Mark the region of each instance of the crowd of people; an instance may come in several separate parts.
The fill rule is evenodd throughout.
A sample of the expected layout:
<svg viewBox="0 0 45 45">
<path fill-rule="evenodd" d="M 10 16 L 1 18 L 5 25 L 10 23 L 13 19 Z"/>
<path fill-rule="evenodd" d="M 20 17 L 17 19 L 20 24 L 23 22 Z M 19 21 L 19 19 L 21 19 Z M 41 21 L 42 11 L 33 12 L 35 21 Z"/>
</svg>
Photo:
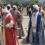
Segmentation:
<svg viewBox="0 0 45 45">
<path fill-rule="evenodd" d="M 0 20 L 1 18 L 0 22 L 2 22 L 0 25 L 1 25 L 1 29 L 0 29 L 2 32 L 2 37 L 1 39 L 0 37 L 0 42 L 2 38 L 2 42 L 1 44 L 4 45 L 20 45 L 18 39 L 21 39 L 22 36 L 25 36 L 22 24 L 23 18 L 23 7 L 22 6 L 18 6 L 14 5 L 12 6 L 9 4 L 5 5 L 4 4 L 1 8 L 0 6 Z M 45 45 L 44 42 L 44 35 L 45 21 L 45 12 L 43 8 L 38 5 L 31 5 L 33 6 L 29 6 L 29 8 L 27 10 L 27 15 L 29 15 L 29 20 L 30 18 L 28 26 L 28 31 L 26 39 L 26 42 L 30 42 L 31 45 L 39 45 L 37 44 L 41 45 Z M 25 13 L 25 12 L 24 11 L 24 13 Z M 17 38 L 17 36 L 18 36 L 18 37 Z"/>
<path fill-rule="evenodd" d="M 21 6 L 19 6 L 18 7 L 16 5 L 14 5 L 11 7 L 11 5 L 10 4 L 6 5 L 4 4 L 4 6 L 0 8 L 0 11 L 1 13 L 0 13 L 0 20 L 2 16 L 2 20 L 0 22 L 2 21 L 2 26 L 1 26 L 2 28 L 0 30 L 2 30 L 2 33 L 3 33 L 3 40 L 2 41 L 4 42 L 2 43 L 3 45 L 19 45 L 18 38 L 21 39 L 22 36 L 24 36 L 23 27 L 22 27 L 22 18 L 23 18 L 22 11 L 24 9 Z M 17 38 L 18 35 L 18 38 Z M 3 43 L 4 43 L 4 44 Z"/>
</svg>

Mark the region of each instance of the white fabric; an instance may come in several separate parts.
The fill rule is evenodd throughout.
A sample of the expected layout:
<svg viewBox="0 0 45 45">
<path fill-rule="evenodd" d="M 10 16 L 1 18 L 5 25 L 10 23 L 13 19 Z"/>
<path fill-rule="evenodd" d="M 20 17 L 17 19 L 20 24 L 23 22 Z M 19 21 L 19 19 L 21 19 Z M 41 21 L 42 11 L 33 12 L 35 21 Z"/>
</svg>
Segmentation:
<svg viewBox="0 0 45 45">
<path fill-rule="evenodd" d="M 32 24 L 33 32 L 36 32 L 36 12 L 34 12 L 32 16 Z"/>
<path fill-rule="evenodd" d="M 5 26 L 8 28 L 14 27 L 13 26 L 14 22 L 12 20 Z"/>
<path fill-rule="evenodd" d="M 43 16 L 41 17 L 42 27 L 44 27 L 44 20 Z"/>
<path fill-rule="evenodd" d="M 33 32 L 36 32 L 36 28 L 37 18 L 39 12 L 34 12 L 32 16 L 32 24 Z"/>
<path fill-rule="evenodd" d="M 34 8 L 37 10 L 39 10 L 39 6 L 37 5 L 33 5 L 33 9 Z"/>
<path fill-rule="evenodd" d="M 6 9 L 2 9 L 2 12 L 5 13 L 10 13 L 10 11 Z"/>
<path fill-rule="evenodd" d="M 10 4 L 6 5 L 9 6 L 11 9 L 11 5 Z"/>
<path fill-rule="evenodd" d="M 7 7 L 5 7 L 3 8 L 7 10 Z"/>
<path fill-rule="evenodd" d="M 36 24 L 36 13 L 34 12 L 32 16 L 32 26 L 35 27 L 37 26 L 35 26 Z"/>
<path fill-rule="evenodd" d="M 15 7 L 17 10 L 17 6 L 15 5 L 12 6 Z"/>
</svg>

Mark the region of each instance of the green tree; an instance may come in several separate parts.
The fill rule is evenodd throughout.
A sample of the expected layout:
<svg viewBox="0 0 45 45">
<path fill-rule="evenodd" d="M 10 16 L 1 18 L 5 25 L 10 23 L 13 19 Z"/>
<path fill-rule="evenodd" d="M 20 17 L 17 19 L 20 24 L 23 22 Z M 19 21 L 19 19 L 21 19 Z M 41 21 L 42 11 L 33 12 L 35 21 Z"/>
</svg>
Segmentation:
<svg viewBox="0 0 45 45">
<path fill-rule="evenodd" d="M 30 0 L 30 4 L 38 4 L 40 2 L 37 0 Z"/>
</svg>

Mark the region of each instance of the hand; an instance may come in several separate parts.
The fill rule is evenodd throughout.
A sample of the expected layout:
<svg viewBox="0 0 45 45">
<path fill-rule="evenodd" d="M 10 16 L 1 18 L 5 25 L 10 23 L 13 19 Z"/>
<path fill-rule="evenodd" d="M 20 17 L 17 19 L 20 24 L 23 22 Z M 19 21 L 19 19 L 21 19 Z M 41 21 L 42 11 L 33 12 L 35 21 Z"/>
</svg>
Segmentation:
<svg viewBox="0 0 45 45">
<path fill-rule="evenodd" d="M 17 30 L 20 30 L 22 28 L 17 28 Z"/>
</svg>

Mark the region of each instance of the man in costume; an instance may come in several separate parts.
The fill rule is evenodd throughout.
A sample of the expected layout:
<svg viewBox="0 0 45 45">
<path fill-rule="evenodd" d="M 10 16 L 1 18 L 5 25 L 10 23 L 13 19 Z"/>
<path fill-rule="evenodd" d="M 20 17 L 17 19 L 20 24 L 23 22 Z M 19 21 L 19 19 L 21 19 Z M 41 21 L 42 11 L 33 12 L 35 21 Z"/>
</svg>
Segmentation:
<svg viewBox="0 0 45 45">
<path fill-rule="evenodd" d="M 21 6 L 19 6 L 18 9 L 17 16 L 18 14 L 17 22 L 18 28 L 19 28 L 21 29 L 17 31 L 18 33 L 19 38 L 20 40 L 23 35 L 24 37 L 23 25 L 22 27 L 23 15 L 22 10 L 23 12 L 23 10 Z M 20 32 L 21 32 L 21 33 L 20 34 Z"/>
<path fill-rule="evenodd" d="M 13 16 L 16 20 L 17 24 L 17 27 L 21 29 L 17 30 L 17 34 L 19 37 L 20 40 L 23 35 L 24 37 L 24 34 L 22 26 L 22 14 L 17 10 L 17 6 L 15 5 L 13 5 L 13 7 L 10 11 Z"/>
<path fill-rule="evenodd" d="M 44 19 L 44 44 L 45 42 L 45 9 L 44 7 L 41 11 L 42 14 Z"/>
<path fill-rule="evenodd" d="M 32 9 L 31 11 L 32 6 L 29 6 L 29 12 L 28 10 L 29 16 L 29 20 L 28 29 L 28 33 L 26 38 L 26 42 L 30 42 L 31 44 L 31 39 L 32 31 L 31 29 L 32 25 L 32 20 L 31 22 L 32 16 Z"/>
<path fill-rule="evenodd" d="M 33 5 L 33 10 L 34 12 L 32 16 L 32 22 L 33 34 L 33 42 L 34 44 L 32 45 L 39 45 L 37 44 L 41 45 L 44 45 L 44 20 L 42 15 L 39 11 L 39 6 L 37 5 Z"/>
<path fill-rule="evenodd" d="M 45 9 L 40 9 L 44 19 L 44 29 L 45 27 Z"/>
<path fill-rule="evenodd" d="M 16 33 L 16 21 L 12 15 L 8 10 L 4 9 L 2 10 L 3 16 L 3 28 L 4 26 L 3 31 L 3 38 L 4 44 L 2 45 L 19 45 Z"/>
</svg>

